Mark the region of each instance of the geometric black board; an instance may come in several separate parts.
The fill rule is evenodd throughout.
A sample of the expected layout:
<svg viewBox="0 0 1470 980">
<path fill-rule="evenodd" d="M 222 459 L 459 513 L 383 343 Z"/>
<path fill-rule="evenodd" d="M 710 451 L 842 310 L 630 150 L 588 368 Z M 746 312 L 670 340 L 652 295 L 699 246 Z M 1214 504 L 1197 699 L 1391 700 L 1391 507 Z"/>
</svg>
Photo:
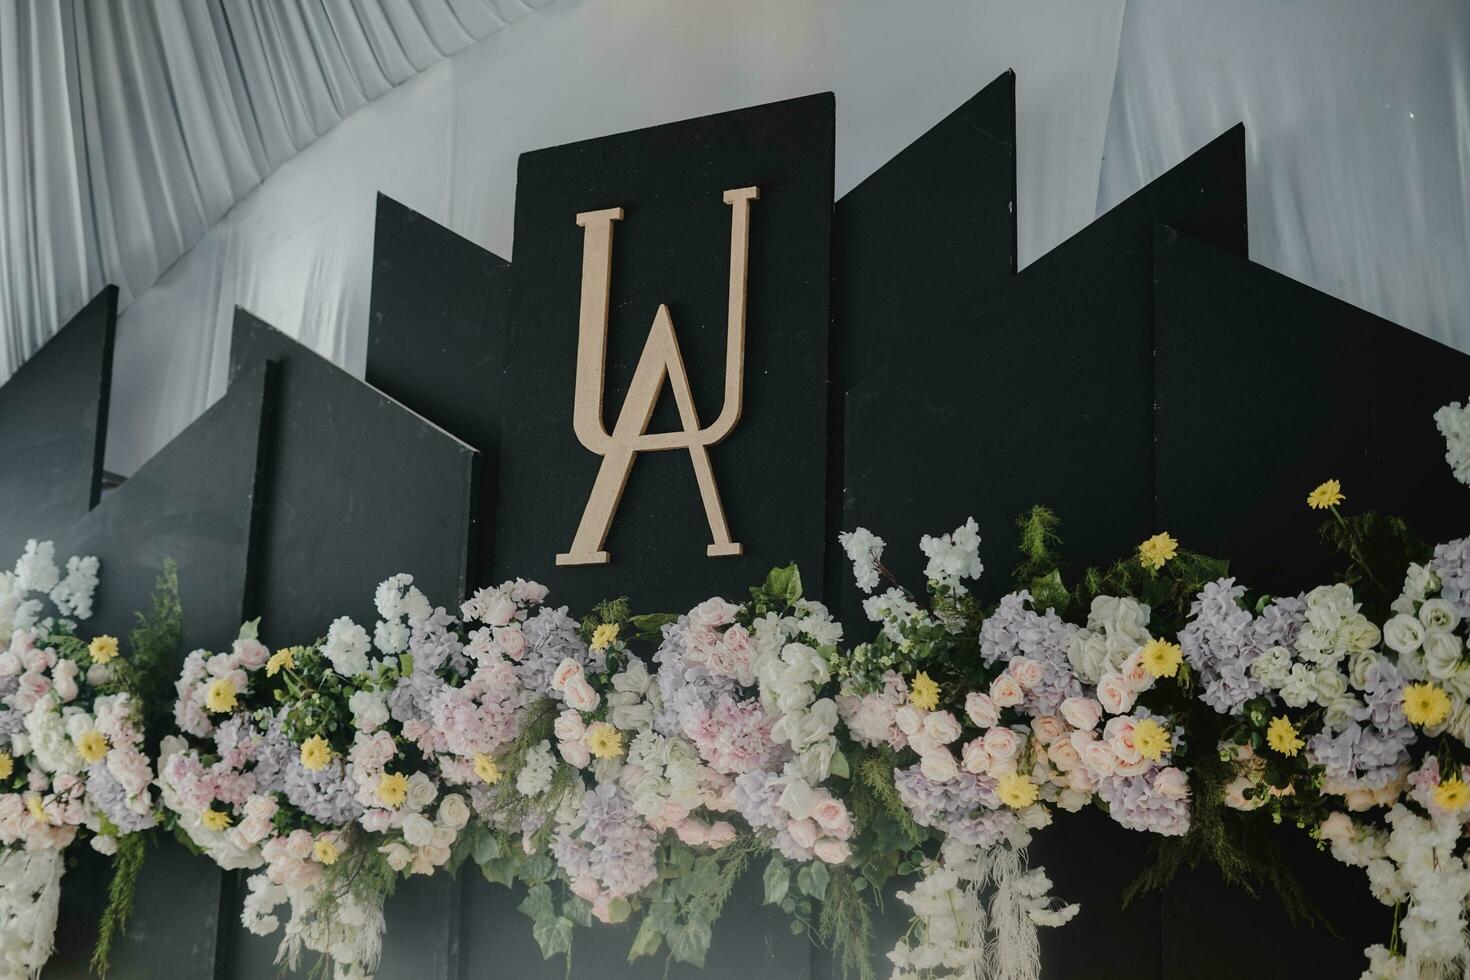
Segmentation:
<svg viewBox="0 0 1470 980">
<path fill-rule="evenodd" d="M 821 593 L 823 543 L 834 105 L 831 94 L 820 94 L 522 154 L 517 179 L 510 350 L 501 455 L 495 567 L 498 577 L 523 576 L 555 585 L 551 601 L 581 610 L 600 597 L 632 594 L 644 609 L 682 610 L 713 594 L 740 594 L 775 565 L 797 560 L 812 596 Z M 725 191 L 754 185 L 760 198 L 751 202 L 743 415 L 727 439 L 708 451 L 732 538 L 745 548 L 741 557 L 706 557 L 711 537 L 688 452 L 680 449 L 639 453 L 606 541 L 609 564 L 556 567 L 556 555 L 568 552 L 602 460 L 579 443 L 572 428 L 584 232 L 574 221 L 577 213 L 621 206 L 626 216 L 613 226 L 606 382 L 602 413 L 609 432 L 622 409 L 625 393 L 660 304 L 668 304 L 701 426 L 713 423 L 723 407 L 732 207 L 721 200 Z M 648 431 L 680 429 L 667 385 Z"/>
<path fill-rule="evenodd" d="M 482 465 L 479 532 L 471 543 L 470 585 L 489 585 L 495 509 L 496 461 L 498 455 L 506 337 L 509 325 L 509 265 L 505 260 L 381 193 L 377 200 L 366 382 L 481 452 Z"/>
<path fill-rule="evenodd" d="M 250 551 L 255 520 L 263 422 L 271 408 L 271 370 L 264 364 L 232 385 L 225 395 L 57 541 L 57 556 L 96 555 L 101 565 L 94 615 L 82 624 L 83 636 L 109 633 L 126 639 L 136 611 L 146 610 L 154 586 L 168 559 L 177 563 L 185 628 L 179 658 L 193 648 L 224 649 L 241 620 L 250 615 Z M 223 875 L 207 858 L 192 856 L 167 835 L 152 835 L 148 857 L 140 876 L 135 907 L 125 934 L 114 940 L 110 977 L 154 977 L 165 959 L 171 976 L 208 978 L 214 975 Z M 81 845 L 68 851 L 75 865 L 66 875 L 58 924 L 57 952 L 46 965 L 46 977 L 85 977 L 112 863 Z M 171 721 L 173 663 L 156 698 Z"/>
<path fill-rule="evenodd" d="M 6 568 L 20 556 L 27 539 L 50 540 L 86 514 L 98 501 L 109 403 L 117 288 L 108 285 L 0 386 L 0 567 Z"/>
</svg>

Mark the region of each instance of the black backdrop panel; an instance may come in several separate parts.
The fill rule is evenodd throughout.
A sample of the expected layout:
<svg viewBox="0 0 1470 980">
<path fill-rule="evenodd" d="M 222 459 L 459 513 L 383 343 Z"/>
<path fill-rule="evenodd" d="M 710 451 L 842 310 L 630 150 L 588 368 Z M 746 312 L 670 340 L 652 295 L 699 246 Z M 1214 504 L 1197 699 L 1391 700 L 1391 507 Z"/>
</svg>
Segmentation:
<svg viewBox="0 0 1470 980">
<path fill-rule="evenodd" d="M 0 386 L 0 567 L 8 567 L 20 554 L 28 538 L 51 539 L 87 514 L 99 496 L 109 400 L 117 289 L 107 286 Z"/>
<path fill-rule="evenodd" d="M 1158 509 L 1159 523 L 1195 550 L 1228 556 L 1239 581 L 1255 591 L 1289 594 L 1330 581 L 1338 560 L 1317 537 L 1324 516 L 1306 506 L 1306 493 L 1329 476 L 1343 482 L 1349 513 L 1365 507 L 1402 515 L 1431 542 L 1462 534 L 1469 492 L 1452 478 L 1432 416 L 1436 408 L 1470 391 L 1470 357 L 1182 233 L 1160 228 L 1156 248 Z M 1313 902 L 1333 921 L 1341 939 L 1319 930 L 1292 930 L 1274 897 L 1253 907 L 1253 939 L 1272 949 L 1277 975 L 1353 975 L 1362 969 L 1362 947 L 1387 940 L 1391 912 L 1370 897 L 1363 872 L 1339 865 L 1294 828 L 1279 837 L 1287 862 Z M 1211 910 L 1244 897 L 1227 889 L 1211 869 L 1182 876 L 1167 895 L 1163 962 L 1171 975 L 1235 976 L 1229 964 L 1239 938 Z"/>
<path fill-rule="evenodd" d="M 812 594 L 820 593 L 823 544 L 830 221 L 832 204 L 833 98 L 829 93 L 536 151 L 521 156 L 517 187 L 511 341 L 495 564 L 500 577 L 520 575 L 557 585 L 551 599 L 580 608 L 607 596 L 629 594 L 647 609 L 686 609 L 712 594 L 741 595 L 773 565 L 798 560 Z M 709 451 L 733 540 L 745 546 L 743 557 L 706 558 L 710 534 L 687 451 L 646 452 L 637 458 L 605 546 L 612 559 L 607 565 L 555 568 L 555 556 L 569 549 L 602 459 L 579 444 L 571 427 L 584 235 L 573 219 L 578 212 L 622 206 L 626 217 L 614 225 L 605 415 L 610 430 L 660 304 L 668 304 L 702 425 L 720 415 L 724 376 L 732 207 L 721 201 L 725 190 L 757 185 L 761 198 L 750 205 L 749 286 L 743 417 L 729 438 Z M 672 396 L 665 394 L 649 431 L 677 428 Z"/>
<path fill-rule="evenodd" d="M 223 649 L 241 621 L 250 615 L 250 550 L 256 519 L 264 422 L 271 409 L 272 366 L 262 366 L 237 380 L 225 395 L 57 542 L 58 556 L 95 554 L 102 564 L 94 614 L 83 626 L 87 635 L 109 633 L 126 638 L 136 611 L 147 609 L 154 586 L 168 559 L 177 562 L 185 629 L 180 657 L 193 648 Z M 206 857 L 193 857 L 167 835 L 153 835 L 149 855 L 139 880 L 136 905 L 125 935 L 115 942 L 110 976 L 125 979 L 158 976 L 159 962 L 168 962 L 170 976 L 203 979 L 213 977 L 221 903 L 221 873 Z M 55 954 L 45 968 L 46 977 L 88 977 L 87 967 L 111 872 L 111 862 L 80 845 L 67 851 L 73 866 L 64 879 Z M 159 697 L 171 698 L 171 684 L 166 683 Z"/>
<path fill-rule="evenodd" d="M 378 195 L 366 378 L 367 382 L 480 451 L 483 466 L 478 529 L 471 542 L 470 585 L 490 585 L 493 536 L 505 340 L 508 329 L 509 263 L 387 196 Z"/>
</svg>

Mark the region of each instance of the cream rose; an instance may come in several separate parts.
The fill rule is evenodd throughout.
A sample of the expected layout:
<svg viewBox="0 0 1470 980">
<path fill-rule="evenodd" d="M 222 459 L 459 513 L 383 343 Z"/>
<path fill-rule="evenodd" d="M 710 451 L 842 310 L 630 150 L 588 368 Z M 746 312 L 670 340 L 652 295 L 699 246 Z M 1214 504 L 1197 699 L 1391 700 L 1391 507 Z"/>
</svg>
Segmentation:
<svg viewBox="0 0 1470 980">
<path fill-rule="evenodd" d="M 600 696 L 579 672 L 568 681 L 563 691 L 565 702 L 571 707 L 579 711 L 591 711 L 596 709 L 600 703 Z"/>
<path fill-rule="evenodd" d="M 1424 628 L 1420 621 L 1412 616 L 1399 614 L 1393 617 L 1384 625 L 1383 636 L 1385 644 L 1395 652 L 1402 654 L 1418 649 L 1423 640 Z"/>
<path fill-rule="evenodd" d="M 954 741 L 960 736 L 961 728 L 958 722 L 949 711 L 936 711 L 928 714 L 924 720 L 924 732 L 939 745 L 946 745 Z"/>
<path fill-rule="evenodd" d="M 1028 691 L 1040 683 L 1043 677 L 1043 667 L 1039 662 L 1023 656 L 1019 656 L 1012 659 L 1007 666 L 1006 670 L 1020 685 L 1024 689 Z"/>
<path fill-rule="evenodd" d="M 977 775 L 987 773 L 992 761 L 984 743 L 984 738 L 980 737 L 968 742 L 964 747 L 962 753 L 962 766 L 965 771 Z"/>
<path fill-rule="evenodd" d="M 582 665 L 577 661 L 571 658 L 565 658 L 557 667 L 551 677 L 551 688 L 558 692 L 563 692 L 570 681 L 575 677 L 581 677 L 583 669 Z"/>
<path fill-rule="evenodd" d="M 1024 700 L 1025 694 L 1024 690 L 1017 680 L 1008 673 L 1002 673 L 991 683 L 990 696 L 995 705 L 1000 708 L 1018 705 Z"/>
<path fill-rule="evenodd" d="M 938 746 L 921 756 L 920 767 L 922 774 L 928 779 L 935 782 L 947 782 L 959 775 L 959 769 L 953 755 L 948 749 L 942 746 Z"/>
<path fill-rule="evenodd" d="M 971 721 L 978 727 L 984 729 L 992 727 L 998 723 L 998 709 L 991 697 L 986 694 L 978 692 L 970 692 L 966 700 L 966 712 Z"/>
<path fill-rule="evenodd" d="M 1123 714 L 1131 709 L 1136 698 L 1136 693 L 1126 682 L 1120 674 L 1109 672 L 1100 677 L 1097 688 L 1098 701 L 1107 713 L 1115 715 Z"/>
</svg>

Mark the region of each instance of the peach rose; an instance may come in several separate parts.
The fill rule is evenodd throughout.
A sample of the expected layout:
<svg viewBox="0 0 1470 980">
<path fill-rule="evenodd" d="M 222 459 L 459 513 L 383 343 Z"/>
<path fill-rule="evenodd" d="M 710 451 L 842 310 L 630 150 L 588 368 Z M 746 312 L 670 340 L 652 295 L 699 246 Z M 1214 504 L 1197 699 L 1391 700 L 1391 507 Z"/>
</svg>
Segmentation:
<svg viewBox="0 0 1470 980">
<path fill-rule="evenodd" d="M 1062 716 L 1067 723 L 1079 730 L 1092 730 L 1100 721 L 1102 714 L 1102 707 L 1099 702 L 1091 698 L 1069 697 L 1062 702 L 1060 709 Z"/>
<path fill-rule="evenodd" d="M 1002 673 L 991 684 L 990 695 L 995 705 L 1000 708 L 1018 705 L 1024 700 L 1025 694 L 1024 690 L 1017 680 L 1008 673 Z"/>
</svg>

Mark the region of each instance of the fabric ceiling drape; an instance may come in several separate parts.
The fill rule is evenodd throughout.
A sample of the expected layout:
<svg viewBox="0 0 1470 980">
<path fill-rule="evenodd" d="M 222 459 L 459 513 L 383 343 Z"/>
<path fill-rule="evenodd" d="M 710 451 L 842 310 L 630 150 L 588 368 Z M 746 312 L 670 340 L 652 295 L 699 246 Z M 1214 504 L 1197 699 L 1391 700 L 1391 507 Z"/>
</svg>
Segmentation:
<svg viewBox="0 0 1470 980">
<path fill-rule="evenodd" d="M 147 290 L 239 200 L 282 164 L 358 109 L 449 55 L 489 36 L 547 0 L 11 0 L 0 5 L 0 361 L 0 382 L 106 281 L 118 284 L 124 306 Z"/>
</svg>

